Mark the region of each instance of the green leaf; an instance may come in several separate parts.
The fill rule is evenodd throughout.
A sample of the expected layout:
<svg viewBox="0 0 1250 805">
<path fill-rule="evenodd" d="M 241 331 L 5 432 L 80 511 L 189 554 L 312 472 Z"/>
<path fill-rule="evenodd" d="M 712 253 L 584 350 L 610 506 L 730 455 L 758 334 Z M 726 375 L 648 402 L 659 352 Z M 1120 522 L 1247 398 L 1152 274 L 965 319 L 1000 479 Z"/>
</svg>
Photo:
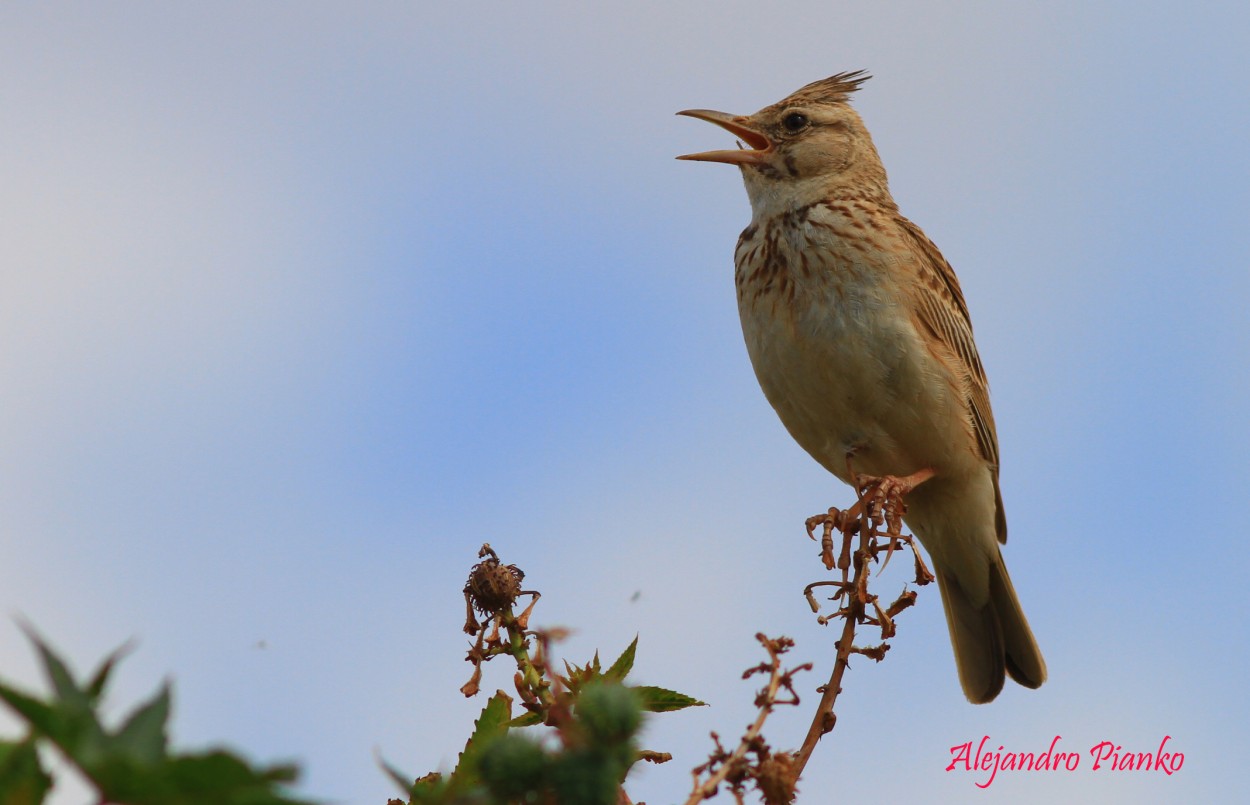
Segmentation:
<svg viewBox="0 0 1250 805">
<path fill-rule="evenodd" d="M 99 768 L 92 778 L 100 788 L 103 801 L 133 805 L 311 805 L 305 801 L 287 797 L 278 790 L 277 784 L 292 782 L 296 776 L 295 766 L 279 765 L 266 768 L 253 768 L 244 760 L 224 750 L 212 750 L 204 753 L 165 758 L 157 766 L 138 766 L 124 757 L 113 756 Z"/>
<path fill-rule="evenodd" d="M 111 653 L 101 664 L 92 677 L 86 688 L 86 692 L 92 701 L 96 702 L 102 697 L 113 668 L 127 655 L 133 650 L 133 642 L 128 642 Z"/>
<path fill-rule="evenodd" d="M 93 703 L 87 692 L 77 685 L 64 662 L 41 640 L 32 627 L 23 624 L 22 628 L 37 649 L 54 692 L 54 698 L 47 703 L 0 682 L 0 697 L 22 716 L 37 732 L 52 741 L 68 756 L 81 764 L 83 758 L 95 757 L 100 750 L 104 737 L 104 732 L 92 707 Z"/>
<path fill-rule="evenodd" d="M 40 805 L 53 784 L 52 778 L 41 767 L 33 738 L 17 743 L 0 741 L 0 805 Z"/>
<path fill-rule="evenodd" d="M 491 740 L 506 733 L 512 718 L 511 713 L 512 698 L 501 691 L 497 691 L 486 704 L 474 725 L 474 730 L 467 742 L 464 750 L 460 753 L 457 765 L 452 775 L 460 784 L 477 783 L 476 764 L 484 746 Z"/>
<path fill-rule="evenodd" d="M 632 669 L 634 663 L 638 639 L 637 635 L 633 641 L 612 664 L 604 674 L 605 678 L 611 681 L 619 682 L 623 680 Z"/>
<path fill-rule="evenodd" d="M 693 706 L 707 706 L 705 703 L 694 698 L 671 690 L 653 686 L 638 686 L 630 688 L 640 695 L 643 710 L 650 712 L 670 712 Z"/>
<path fill-rule="evenodd" d="M 35 733 L 50 740 L 69 757 L 82 765 L 82 758 L 96 757 L 99 753 L 104 735 L 95 715 L 85 703 L 85 699 L 76 704 L 61 702 L 46 703 L 0 682 L 0 700 L 4 701 L 25 720 Z"/>
<path fill-rule="evenodd" d="M 415 799 L 418 789 L 424 786 L 431 787 L 440 781 L 438 775 L 428 775 L 420 780 L 415 780 L 380 756 L 376 760 L 383 770 L 395 783 L 402 791 Z"/>
<path fill-rule="evenodd" d="M 56 729 L 56 721 L 53 708 L 41 701 L 3 683 L 0 683 L 0 699 L 10 706 L 18 715 L 27 721 L 36 732 L 45 735 Z"/>
<path fill-rule="evenodd" d="M 66 665 L 34 631 L 31 627 L 23 625 L 28 637 L 34 643 L 44 665 L 44 669 L 57 699 L 76 708 L 85 709 L 91 704 L 87 693 L 76 684 Z"/>
<path fill-rule="evenodd" d="M 312 805 L 286 796 L 281 786 L 296 779 L 296 768 L 289 765 L 254 767 L 245 760 L 221 749 L 197 754 L 168 754 L 166 728 L 170 711 L 171 691 L 167 683 L 150 699 L 135 709 L 117 731 L 105 731 L 94 708 L 102 695 L 111 672 L 126 650 L 121 648 L 106 659 L 86 687 L 79 687 L 65 664 L 29 627 L 25 629 L 44 662 L 55 695 L 47 702 L 0 683 L 0 698 L 29 723 L 33 733 L 52 742 L 98 789 L 101 801 L 141 805 Z M 0 805 L 36 805 L 43 800 L 41 792 L 35 799 L 8 800 L 10 787 L 4 775 L 15 757 L 9 745 L 0 744 Z"/>
<path fill-rule="evenodd" d="M 170 709 L 170 684 L 165 683 L 154 697 L 147 703 L 136 709 L 118 731 L 115 737 L 117 748 L 128 753 L 139 764 L 150 764 L 159 762 L 166 752 L 167 740 L 166 726 Z"/>
<path fill-rule="evenodd" d="M 479 785 L 478 761 L 483 751 L 494 739 L 506 734 L 512 723 L 511 710 L 512 698 L 498 690 L 487 702 L 474 724 L 474 730 L 460 754 L 454 771 L 449 775 L 429 774 L 414 782 L 412 777 L 379 758 L 379 764 L 404 793 L 408 794 L 412 803 L 455 801 L 455 795 L 464 794 Z"/>
</svg>

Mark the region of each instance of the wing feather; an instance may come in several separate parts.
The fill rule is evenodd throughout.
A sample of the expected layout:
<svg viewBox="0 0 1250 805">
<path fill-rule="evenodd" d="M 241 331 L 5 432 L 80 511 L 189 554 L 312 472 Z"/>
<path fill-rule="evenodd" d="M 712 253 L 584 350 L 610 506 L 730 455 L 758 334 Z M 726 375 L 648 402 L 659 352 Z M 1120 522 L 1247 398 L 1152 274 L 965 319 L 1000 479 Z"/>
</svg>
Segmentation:
<svg viewBox="0 0 1250 805">
<path fill-rule="evenodd" d="M 900 216 L 899 221 L 905 236 L 918 258 L 919 273 L 917 315 L 920 324 L 958 359 L 958 366 L 954 367 L 960 388 L 965 390 L 965 401 L 980 454 L 991 465 L 996 499 L 996 530 L 1000 542 L 1006 542 L 1006 522 L 999 487 L 999 451 L 995 425 L 989 399 L 988 381 L 975 344 L 969 312 L 955 273 L 938 249 L 915 224 Z"/>
</svg>

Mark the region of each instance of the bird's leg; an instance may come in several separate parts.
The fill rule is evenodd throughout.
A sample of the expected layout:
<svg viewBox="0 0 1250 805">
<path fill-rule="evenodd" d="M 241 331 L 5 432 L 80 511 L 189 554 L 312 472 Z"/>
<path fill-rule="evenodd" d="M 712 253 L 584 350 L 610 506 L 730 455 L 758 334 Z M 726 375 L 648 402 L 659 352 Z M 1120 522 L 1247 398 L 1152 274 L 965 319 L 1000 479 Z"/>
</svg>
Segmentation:
<svg viewBox="0 0 1250 805">
<path fill-rule="evenodd" d="M 909 475 L 901 477 L 893 476 L 885 476 L 879 479 L 875 479 L 880 486 L 882 493 L 888 496 L 896 495 L 900 498 L 908 494 L 921 484 L 934 477 L 935 471 L 930 468 L 925 468 Z"/>
<path fill-rule="evenodd" d="M 924 468 L 906 476 L 887 475 L 878 477 L 857 473 L 851 463 L 859 451 L 859 447 L 851 447 L 845 454 L 847 473 L 859 497 L 858 503 L 847 512 L 853 517 L 862 510 L 866 516 L 873 502 L 878 501 L 885 503 L 893 499 L 901 504 L 903 498 L 921 484 L 935 476 L 935 471 L 930 468 Z"/>
</svg>

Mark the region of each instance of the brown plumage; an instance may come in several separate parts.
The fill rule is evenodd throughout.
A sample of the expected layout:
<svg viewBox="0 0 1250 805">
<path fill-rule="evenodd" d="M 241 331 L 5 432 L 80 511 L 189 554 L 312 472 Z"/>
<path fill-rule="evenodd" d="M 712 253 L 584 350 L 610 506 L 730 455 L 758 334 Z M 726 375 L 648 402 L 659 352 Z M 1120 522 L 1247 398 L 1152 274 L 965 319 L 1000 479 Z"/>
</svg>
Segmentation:
<svg viewBox="0 0 1250 805">
<path fill-rule="evenodd" d="M 737 298 L 748 352 L 764 393 L 795 440 L 831 473 L 850 484 L 856 475 L 899 478 L 924 477 L 907 495 L 907 523 L 933 558 L 963 691 L 969 700 L 979 704 L 996 698 L 1007 675 L 1033 689 L 1046 679 L 1046 666 L 1021 608 L 1000 553 L 1008 535 L 999 484 L 999 453 L 986 376 L 974 341 L 969 313 L 954 271 L 921 229 L 901 215 L 889 192 L 886 174 L 867 129 L 847 100 L 869 76 L 862 72 L 843 73 L 811 84 L 748 117 L 697 109 L 679 113 L 715 123 L 739 137 L 739 148 L 680 157 L 740 166 L 754 215 L 735 248 Z"/>
</svg>

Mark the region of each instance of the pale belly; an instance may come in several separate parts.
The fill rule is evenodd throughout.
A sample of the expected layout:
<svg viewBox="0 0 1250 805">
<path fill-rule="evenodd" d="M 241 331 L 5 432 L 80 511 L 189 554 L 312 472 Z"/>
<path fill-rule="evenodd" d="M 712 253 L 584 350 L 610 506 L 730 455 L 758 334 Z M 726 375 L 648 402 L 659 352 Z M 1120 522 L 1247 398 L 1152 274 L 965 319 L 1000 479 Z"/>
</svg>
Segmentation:
<svg viewBox="0 0 1250 805">
<path fill-rule="evenodd" d="M 766 297 L 740 298 L 740 313 L 748 352 L 763 391 L 792 437 L 825 468 L 848 483 L 847 455 L 856 473 L 902 476 L 927 468 L 947 477 L 974 471 L 983 465 L 972 452 L 971 425 L 961 395 L 944 368 L 918 336 L 905 309 L 879 289 L 814 289 L 808 286 L 787 301 Z"/>
</svg>

